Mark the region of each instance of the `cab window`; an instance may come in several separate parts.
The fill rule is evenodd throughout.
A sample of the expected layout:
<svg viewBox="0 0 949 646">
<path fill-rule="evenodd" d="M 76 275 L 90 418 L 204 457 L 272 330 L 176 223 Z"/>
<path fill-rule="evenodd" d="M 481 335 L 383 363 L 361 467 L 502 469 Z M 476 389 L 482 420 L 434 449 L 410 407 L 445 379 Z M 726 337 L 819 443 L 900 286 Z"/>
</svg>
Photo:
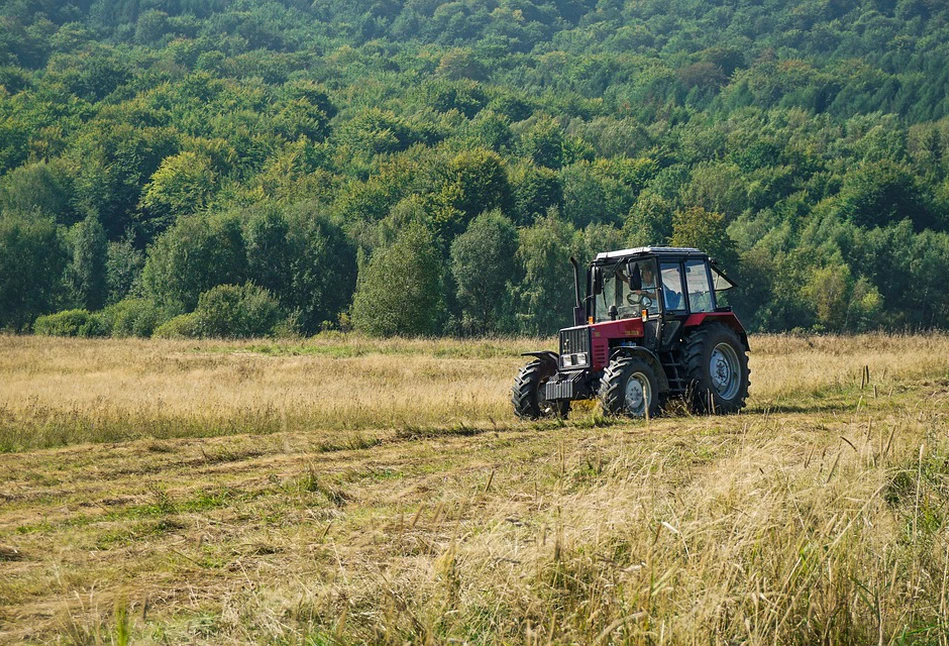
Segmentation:
<svg viewBox="0 0 949 646">
<path fill-rule="evenodd" d="M 690 312 L 711 312 L 715 309 L 709 276 L 705 262 L 700 260 L 689 260 L 685 262 L 686 282 L 689 298 Z"/>
<path fill-rule="evenodd" d="M 650 314 L 658 314 L 659 310 L 654 260 L 646 259 L 638 261 L 623 261 L 601 267 L 602 291 L 595 299 L 595 320 L 598 322 L 610 320 L 610 309 L 615 306 L 618 319 L 638 317 L 644 309 Z"/>
<path fill-rule="evenodd" d="M 677 263 L 662 263 L 660 267 L 663 295 L 666 311 L 681 311 L 685 310 L 685 300 L 683 295 L 681 266 Z"/>
</svg>

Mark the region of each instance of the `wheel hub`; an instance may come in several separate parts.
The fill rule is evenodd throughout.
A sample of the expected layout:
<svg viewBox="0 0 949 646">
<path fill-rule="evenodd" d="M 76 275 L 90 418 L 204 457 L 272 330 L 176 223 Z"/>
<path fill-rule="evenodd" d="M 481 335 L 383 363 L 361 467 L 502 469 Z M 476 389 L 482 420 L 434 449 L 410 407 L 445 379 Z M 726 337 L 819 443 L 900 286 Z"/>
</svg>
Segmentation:
<svg viewBox="0 0 949 646">
<path fill-rule="evenodd" d="M 638 416 L 644 416 L 649 402 L 651 399 L 651 395 L 649 383 L 646 377 L 640 373 L 633 373 L 627 382 L 625 389 L 625 405 L 627 410 L 631 415 Z"/>
<path fill-rule="evenodd" d="M 737 353 L 728 343 L 719 343 L 713 350 L 710 356 L 709 367 L 709 374 L 712 387 L 723 399 L 730 400 L 736 396 L 739 386 L 739 367 Z"/>
</svg>

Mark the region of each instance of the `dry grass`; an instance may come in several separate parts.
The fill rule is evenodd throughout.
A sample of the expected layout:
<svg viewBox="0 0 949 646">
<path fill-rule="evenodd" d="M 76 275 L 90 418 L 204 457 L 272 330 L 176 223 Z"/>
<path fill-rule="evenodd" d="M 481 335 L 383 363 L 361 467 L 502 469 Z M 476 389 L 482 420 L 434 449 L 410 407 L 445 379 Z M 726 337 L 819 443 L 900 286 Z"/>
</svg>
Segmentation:
<svg viewBox="0 0 949 646">
<path fill-rule="evenodd" d="M 864 336 L 853 339 L 754 337 L 753 394 L 747 414 L 725 418 L 671 417 L 645 423 L 603 423 L 595 409 L 578 411 L 569 424 L 519 424 L 508 411 L 507 387 L 531 340 L 476 343 L 323 339 L 300 345 L 65 341 L 0 337 L 0 417 L 8 454 L 0 455 L 0 642 L 122 643 L 230 643 L 339 644 L 373 643 L 646 644 L 675 643 L 947 643 L 949 609 L 946 508 L 949 485 L 949 338 Z"/>
<path fill-rule="evenodd" d="M 518 353 L 537 345 L 536 341 L 464 343 L 445 341 L 379 341 L 331 336 L 304 344 L 123 341 L 0 337 L 0 451 L 45 448 L 88 441 L 109 442 L 145 437 L 164 438 L 286 431 L 332 431 L 326 436 L 340 442 L 340 431 L 368 431 L 374 436 L 408 428 L 490 423 L 511 417 L 506 396 L 512 374 L 523 360 Z"/>
</svg>

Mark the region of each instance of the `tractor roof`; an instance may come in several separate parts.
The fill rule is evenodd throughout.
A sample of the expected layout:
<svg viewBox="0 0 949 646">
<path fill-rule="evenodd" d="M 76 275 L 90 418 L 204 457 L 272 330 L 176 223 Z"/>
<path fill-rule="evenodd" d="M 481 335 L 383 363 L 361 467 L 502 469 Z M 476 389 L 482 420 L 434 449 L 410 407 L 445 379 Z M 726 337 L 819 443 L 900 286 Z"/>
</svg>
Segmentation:
<svg viewBox="0 0 949 646">
<path fill-rule="evenodd" d="M 639 256 L 653 256 L 661 258 L 670 258 L 697 257 L 703 259 L 708 258 L 707 254 L 695 248 L 677 247 L 640 247 L 628 249 L 599 253 L 593 262 L 598 263 L 607 261 L 624 259 Z"/>
</svg>

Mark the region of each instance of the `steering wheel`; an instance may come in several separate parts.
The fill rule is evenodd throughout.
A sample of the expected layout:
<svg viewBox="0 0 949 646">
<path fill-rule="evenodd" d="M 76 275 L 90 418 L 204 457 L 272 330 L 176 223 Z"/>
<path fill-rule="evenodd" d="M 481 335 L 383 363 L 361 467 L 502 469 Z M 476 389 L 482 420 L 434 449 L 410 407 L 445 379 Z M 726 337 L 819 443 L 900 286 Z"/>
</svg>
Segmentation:
<svg viewBox="0 0 949 646">
<path fill-rule="evenodd" d="M 631 305 L 644 307 L 648 308 L 652 303 L 652 298 L 647 293 L 640 291 L 632 291 L 627 294 L 626 300 Z"/>
</svg>

